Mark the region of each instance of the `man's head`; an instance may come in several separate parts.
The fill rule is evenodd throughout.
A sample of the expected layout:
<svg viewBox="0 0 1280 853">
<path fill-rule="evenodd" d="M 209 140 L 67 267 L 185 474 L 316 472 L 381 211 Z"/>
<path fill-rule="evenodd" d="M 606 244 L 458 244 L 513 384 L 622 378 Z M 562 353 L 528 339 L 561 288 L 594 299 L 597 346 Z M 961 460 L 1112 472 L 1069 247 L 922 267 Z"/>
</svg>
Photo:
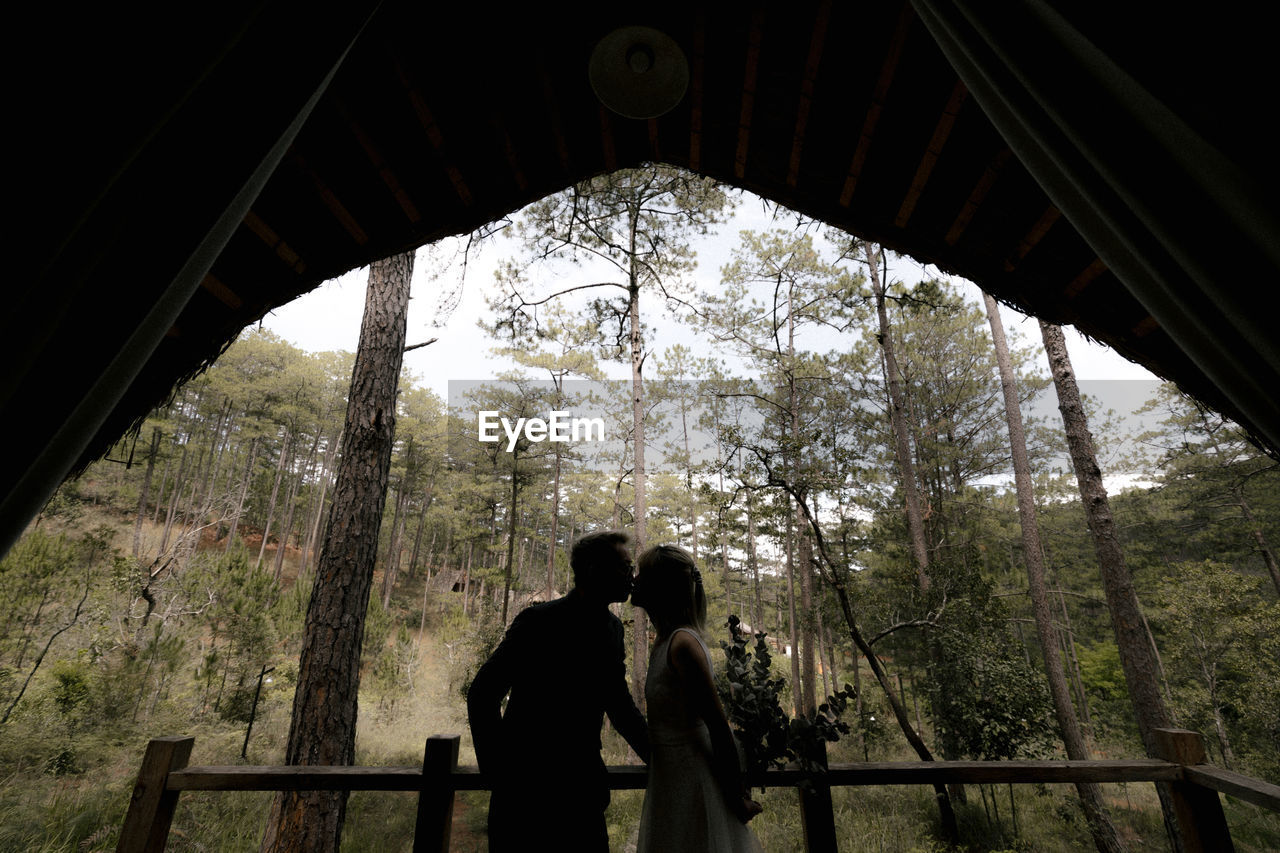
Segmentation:
<svg viewBox="0 0 1280 853">
<path fill-rule="evenodd" d="M 575 587 L 590 598 L 606 602 L 625 601 L 630 593 L 633 569 L 629 545 L 630 537 L 627 533 L 619 531 L 602 531 L 584 536 L 576 541 L 571 549 L 570 562 L 573 572 Z"/>
</svg>

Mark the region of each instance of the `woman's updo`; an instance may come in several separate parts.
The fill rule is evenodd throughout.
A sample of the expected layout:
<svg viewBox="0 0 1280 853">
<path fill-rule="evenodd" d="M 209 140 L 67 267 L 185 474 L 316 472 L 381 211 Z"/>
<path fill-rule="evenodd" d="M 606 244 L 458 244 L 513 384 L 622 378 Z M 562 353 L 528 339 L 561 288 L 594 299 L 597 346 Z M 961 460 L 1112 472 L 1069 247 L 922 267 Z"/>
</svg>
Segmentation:
<svg viewBox="0 0 1280 853">
<path fill-rule="evenodd" d="M 658 545 L 644 551 L 638 561 L 638 569 L 649 589 L 647 610 L 658 619 L 671 621 L 673 627 L 690 625 L 703 632 L 706 615 L 706 597 L 700 572 L 691 554 L 681 547 L 674 545 Z"/>
</svg>

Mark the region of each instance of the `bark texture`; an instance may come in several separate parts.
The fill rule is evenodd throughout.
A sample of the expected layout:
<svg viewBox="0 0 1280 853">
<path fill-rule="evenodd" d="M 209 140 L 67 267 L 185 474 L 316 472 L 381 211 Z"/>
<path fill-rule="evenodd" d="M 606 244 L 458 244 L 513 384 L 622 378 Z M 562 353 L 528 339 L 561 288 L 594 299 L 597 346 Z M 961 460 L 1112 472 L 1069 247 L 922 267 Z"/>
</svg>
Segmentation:
<svg viewBox="0 0 1280 853">
<path fill-rule="evenodd" d="M 396 393 L 404 348 L 408 297 L 414 257 L 411 251 L 372 264 L 359 343 L 354 366 L 333 501 L 307 616 L 286 755 L 286 764 L 321 765 L 353 764 L 354 756 L 360 655 L 383 509 L 386 497 L 394 433 Z M 262 852 L 338 851 L 347 798 L 347 792 L 283 792 L 274 799 L 261 848 Z"/>
<path fill-rule="evenodd" d="M 917 583 L 922 594 L 930 589 L 928 550 L 919 495 L 904 411 L 904 402 L 897 362 L 890 331 L 885 299 L 886 285 L 880 274 L 883 250 L 874 248 L 871 243 L 864 243 L 864 250 L 875 299 L 879 326 L 878 336 L 883 355 L 886 383 L 888 388 L 891 423 L 895 439 L 895 453 L 901 474 L 912 551 L 917 570 Z"/>
<path fill-rule="evenodd" d="M 984 303 L 990 324 L 1005 405 L 1015 480 L 1015 486 L 1032 609 L 1043 654 L 1046 674 L 1056 717 L 1068 758 L 1072 760 L 1089 760 L 1091 756 L 1081 731 L 1066 679 L 1060 652 L 1060 638 L 1052 619 L 1046 586 L 1043 553 L 1036 514 L 1035 498 L 1018 395 L 1005 333 L 996 302 L 989 294 L 984 294 Z M 1126 849 L 1120 840 L 1103 801 L 1100 785 L 1081 781 L 1076 788 L 1095 845 L 1100 853 L 1117 853 Z"/>
<path fill-rule="evenodd" d="M 1069 449 L 1090 533 L 1093 538 L 1109 612 L 1129 695 L 1145 750 L 1150 757 L 1159 755 L 1156 730 L 1170 727 L 1171 722 L 1159 689 L 1158 666 L 1154 649 L 1148 638 L 1132 578 L 1125 562 L 1078 388 L 1061 327 L 1041 321 L 1040 327 L 1058 399 Z M 1184 850 L 1167 784 L 1161 783 L 1156 786 L 1170 837 L 1176 850 Z"/>
</svg>

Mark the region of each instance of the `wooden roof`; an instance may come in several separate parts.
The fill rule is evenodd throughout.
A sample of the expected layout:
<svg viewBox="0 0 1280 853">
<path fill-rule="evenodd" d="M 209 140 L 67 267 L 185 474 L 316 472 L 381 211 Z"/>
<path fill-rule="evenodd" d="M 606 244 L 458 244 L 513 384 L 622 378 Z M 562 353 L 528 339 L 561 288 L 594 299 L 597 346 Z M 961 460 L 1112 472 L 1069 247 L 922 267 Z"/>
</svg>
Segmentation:
<svg viewBox="0 0 1280 853">
<path fill-rule="evenodd" d="M 79 98 L 49 124 L 49 133 L 89 133 L 88 160 L 62 158 L 45 198 L 50 229 L 34 247 L 53 259 L 19 301 L 20 322 L 8 324 L 13 372 L 4 385 L 6 415 L 21 405 L 33 436 L 47 435 L 84 405 L 104 412 L 75 456 L 83 465 L 226 345 L 245 325 L 325 281 L 378 258 L 473 229 L 591 175 L 654 160 L 674 164 L 743 188 L 962 276 L 1027 313 L 1074 326 L 1229 414 L 1238 410 L 1100 258 L 1015 155 L 908 3 L 796 0 L 786 3 L 700 3 L 599 4 L 574 10 L 544 5 L 384 3 L 351 46 L 275 166 L 266 158 L 265 183 L 227 230 L 228 235 L 159 265 L 193 218 L 216 233 L 218 208 L 203 201 L 233 174 L 245 174 L 244 139 L 279 134 L 310 93 L 305 83 L 346 45 L 334 21 L 309 21 L 292 3 L 256 18 L 263 45 L 234 35 L 235 14 L 190 24 L 161 49 L 138 37 L 104 46 L 89 21 L 67 53 Z M 652 25 L 678 42 L 689 60 L 689 88 L 674 110 L 649 120 L 625 119 L 601 105 L 585 72 L 593 45 L 619 25 Z M 105 326 L 131 323 L 139 309 L 166 298 L 147 283 L 190 262 L 202 249 L 213 259 L 153 350 L 134 353 L 141 367 L 110 402 L 94 404 L 92 378 L 53 395 L 41 367 L 55 348 L 94 355 Z M 227 43 L 235 43 L 240 75 L 202 102 L 201 71 L 228 66 Z M 186 122 L 184 138 L 164 150 L 167 128 Z M 354 28 L 368 9 L 344 10 Z M 132 49 L 148 52 L 147 61 L 122 59 Z M 7 489 L 24 473 L 5 469 Z M 127 85 L 134 98 L 110 99 Z M 109 343 L 128 356 L 130 343 Z M 42 480 L 62 478 L 52 466 Z"/>
</svg>

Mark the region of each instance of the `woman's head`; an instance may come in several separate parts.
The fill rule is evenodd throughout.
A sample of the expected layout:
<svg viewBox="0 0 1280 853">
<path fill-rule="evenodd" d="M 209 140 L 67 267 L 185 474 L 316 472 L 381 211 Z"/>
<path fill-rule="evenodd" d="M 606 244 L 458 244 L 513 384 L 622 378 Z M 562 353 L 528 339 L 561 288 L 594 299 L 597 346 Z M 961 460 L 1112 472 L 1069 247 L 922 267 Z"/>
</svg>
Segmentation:
<svg viewBox="0 0 1280 853">
<path fill-rule="evenodd" d="M 692 556 L 683 548 L 673 545 L 659 545 L 647 549 L 638 560 L 638 573 L 632 595 L 632 603 L 645 609 L 659 627 L 673 628 L 688 624 L 702 630 L 706 615 L 706 599 L 700 573 Z"/>
</svg>

